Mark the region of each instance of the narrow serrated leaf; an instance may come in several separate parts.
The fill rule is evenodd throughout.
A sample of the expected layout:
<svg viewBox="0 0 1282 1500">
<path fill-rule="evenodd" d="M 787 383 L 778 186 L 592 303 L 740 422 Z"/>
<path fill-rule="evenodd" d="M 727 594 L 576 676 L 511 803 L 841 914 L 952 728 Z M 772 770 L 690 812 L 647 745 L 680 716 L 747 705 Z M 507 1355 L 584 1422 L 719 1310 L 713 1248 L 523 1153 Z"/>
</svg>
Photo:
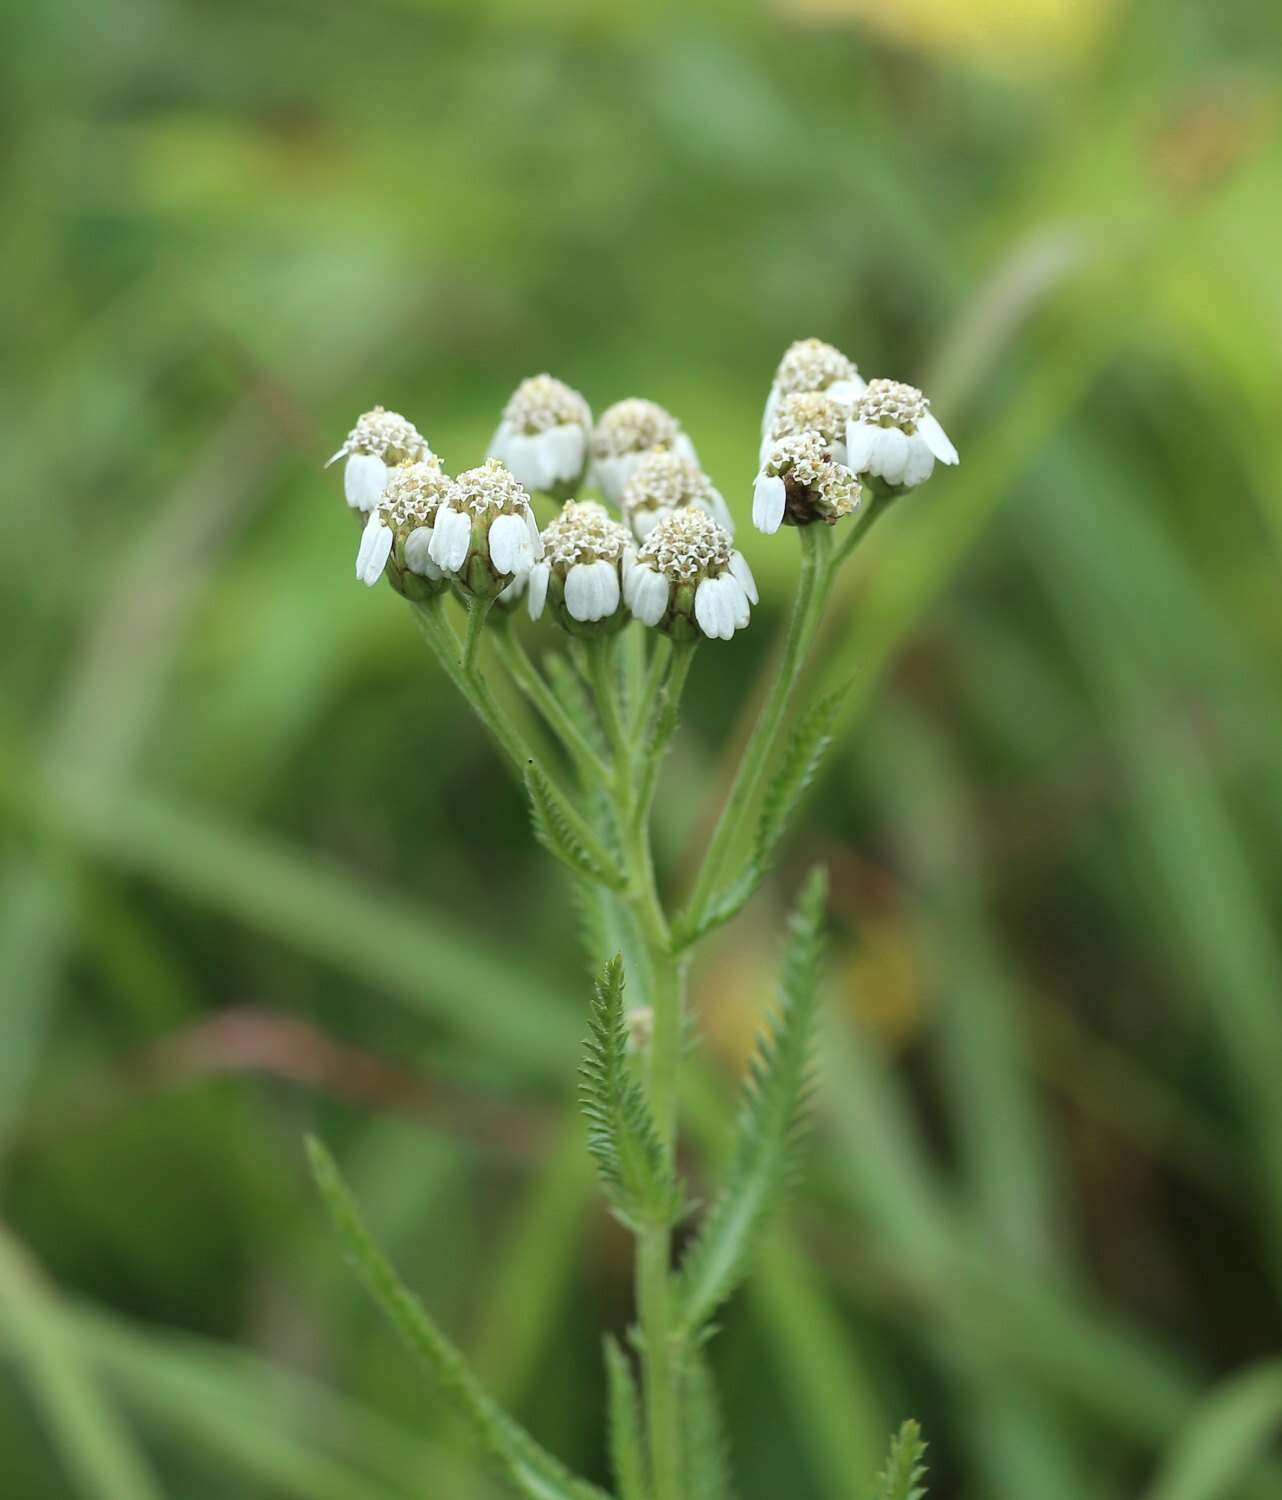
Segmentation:
<svg viewBox="0 0 1282 1500">
<path fill-rule="evenodd" d="M 679 914 L 673 924 L 673 947 L 679 951 L 733 918 L 757 890 L 773 861 L 778 846 L 805 791 L 812 782 L 832 741 L 836 721 L 847 690 L 844 686 L 823 696 L 802 716 L 787 745 L 763 797 L 762 808 L 752 848 L 740 870 L 709 898 L 701 911 Z"/>
<path fill-rule="evenodd" d="M 607 1334 L 604 1344 L 608 1389 L 608 1426 L 610 1459 L 618 1500 L 647 1500 L 649 1487 L 644 1449 L 640 1403 L 632 1370 L 627 1357 L 614 1338 Z"/>
<path fill-rule="evenodd" d="M 352 1267 L 409 1348 L 430 1368 L 443 1394 L 452 1401 L 470 1425 L 477 1440 L 500 1473 L 525 1500 L 610 1500 L 603 1490 L 576 1477 L 523 1430 L 488 1395 L 459 1352 L 435 1324 L 417 1297 L 406 1287 L 370 1235 L 354 1199 L 330 1154 L 318 1140 L 309 1136 L 306 1145 L 314 1178 L 328 1207 Z"/>
<path fill-rule="evenodd" d="M 525 782 L 531 805 L 533 825 L 536 837 L 546 850 L 577 874 L 615 889 L 621 889 L 625 881 L 615 860 L 589 826 L 555 789 L 545 775 L 535 765 L 527 765 L 525 772 Z"/>
<path fill-rule="evenodd" d="M 543 657 L 543 665 L 554 695 L 579 730 L 593 747 L 600 752 L 605 751 L 605 742 L 598 719 L 580 676 L 568 659 L 561 653 L 553 652 Z"/>
<path fill-rule="evenodd" d="M 926 1493 L 923 1483 L 926 1471 L 922 1461 L 926 1451 L 919 1424 L 912 1419 L 903 1423 L 892 1441 L 886 1465 L 876 1480 L 872 1500 L 922 1500 Z"/>
<path fill-rule="evenodd" d="M 683 1393 L 683 1408 L 685 1415 L 685 1456 L 687 1487 L 690 1500 L 732 1500 L 733 1486 L 728 1443 L 715 1384 L 705 1356 L 698 1348 L 687 1353 Z"/>
<path fill-rule="evenodd" d="M 793 915 L 783 961 L 778 1013 L 761 1037 L 745 1087 L 728 1181 L 714 1202 L 682 1264 L 678 1284 L 678 1327 L 686 1337 L 694 1336 L 743 1278 L 768 1214 L 788 1183 L 809 1076 L 810 1046 L 817 1003 L 822 924 L 827 880 L 818 868 L 806 880 Z"/>
<path fill-rule="evenodd" d="M 609 962 L 595 986 L 581 1068 L 580 1101 L 589 1126 L 588 1147 L 596 1162 L 606 1193 L 617 1216 L 629 1226 L 671 1222 L 678 1213 L 682 1195 L 668 1164 L 644 1094 L 627 1055 L 627 1032 L 623 1006 L 624 972 L 622 958 L 617 956 Z"/>
</svg>

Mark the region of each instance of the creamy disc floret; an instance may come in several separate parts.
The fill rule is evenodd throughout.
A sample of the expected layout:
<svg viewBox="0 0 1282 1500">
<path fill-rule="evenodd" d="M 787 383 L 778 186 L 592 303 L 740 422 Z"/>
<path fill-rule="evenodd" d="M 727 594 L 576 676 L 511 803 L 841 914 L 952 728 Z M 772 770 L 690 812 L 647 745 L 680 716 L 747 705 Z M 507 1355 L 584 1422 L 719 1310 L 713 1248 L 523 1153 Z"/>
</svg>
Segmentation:
<svg viewBox="0 0 1282 1500">
<path fill-rule="evenodd" d="M 509 400 L 489 448 L 489 455 L 503 461 L 521 484 L 532 490 L 556 493 L 577 485 L 583 477 L 592 427 L 592 415 L 586 399 L 572 387 L 545 372 L 522 381 Z"/>
<path fill-rule="evenodd" d="M 779 403 L 761 448 L 760 461 L 764 462 L 773 445 L 783 439 L 810 433 L 817 433 L 827 445 L 835 462 L 844 464 L 846 458 L 845 437 L 855 398 L 840 399 L 827 392 L 796 392 L 784 396 Z"/>
<path fill-rule="evenodd" d="M 632 539 L 626 528 L 610 517 L 605 507 L 595 502 L 569 500 L 542 533 L 543 556 L 528 575 L 528 606 L 531 617 L 538 620 L 546 608 L 569 632 L 580 635 L 608 633 L 626 623 L 627 616 L 621 607 L 623 563 Z"/>
<path fill-rule="evenodd" d="M 347 502 L 354 509 L 368 513 L 377 505 L 392 471 L 399 466 L 434 458 L 428 444 L 411 422 L 398 413 L 377 406 L 361 416 L 341 447 L 327 462 L 326 468 L 345 456 L 344 485 Z"/>
<path fill-rule="evenodd" d="M 880 481 L 893 493 L 917 486 L 929 478 L 937 461 L 950 465 L 958 463 L 958 452 L 931 411 L 929 401 L 918 388 L 888 379 L 874 379 L 853 406 L 846 437 L 848 463 L 855 470 Z"/>
<path fill-rule="evenodd" d="M 430 544 L 439 507 L 452 483 L 436 458 L 395 468 L 376 508 L 371 511 L 361 538 L 356 561 L 356 577 L 372 587 L 386 572 L 394 587 L 407 597 L 420 598 L 441 590 L 446 584 L 445 574 L 430 556 Z"/>
<path fill-rule="evenodd" d="M 725 500 L 696 461 L 677 452 L 657 451 L 642 457 L 624 488 L 621 497 L 621 506 L 625 520 L 635 538 L 642 542 L 662 517 L 676 510 L 692 506 L 706 513 L 733 535 L 733 523 Z"/>
<path fill-rule="evenodd" d="M 455 577 L 469 591 L 480 597 L 495 597 L 517 576 L 528 571 L 542 554 L 542 542 L 527 491 L 499 460 L 490 458 L 485 464 L 456 476 L 439 506 L 429 547 L 429 557 L 442 571 Z"/>
<path fill-rule="evenodd" d="M 832 524 L 855 511 L 862 500 L 861 480 L 849 468 L 835 460 L 833 447 L 820 432 L 811 430 L 777 440 L 768 451 L 754 485 L 753 524 L 767 535 L 776 532 L 783 523 L 800 526 L 821 522 Z"/>
<path fill-rule="evenodd" d="M 672 452 L 698 462 L 694 446 L 676 419 L 660 405 L 642 398 L 628 398 L 607 408 L 596 424 L 591 438 L 592 478 L 612 505 L 619 505 L 623 490 L 644 456 L 656 452 Z"/>
<path fill-rule="evenodd" d="M 639 548 L 624 560 L 624 597 L 634 615 L 646 624 L 656 626 L 678 639 L 691 639 L 701 635 L 726 640 L 749 623 L 750 605 L 757 603 L 757 588 L 747 561 L 734 548 L 729 533 L 701 509 L 687 508 L 672 512 L 658 521 Z"/>
</svg>

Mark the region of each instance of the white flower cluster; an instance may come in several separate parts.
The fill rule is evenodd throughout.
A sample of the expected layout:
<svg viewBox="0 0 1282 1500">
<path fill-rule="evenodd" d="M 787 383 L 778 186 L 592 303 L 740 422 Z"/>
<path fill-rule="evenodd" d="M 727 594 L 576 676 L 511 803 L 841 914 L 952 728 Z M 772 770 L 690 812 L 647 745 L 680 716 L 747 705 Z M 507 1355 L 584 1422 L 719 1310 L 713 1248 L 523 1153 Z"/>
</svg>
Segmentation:
<svg viewBox="0 0 1282 1500">
<path fill-rule="evenodd" d="M 398 591 L 416 600 L 451 589 L 511 607 L 526 593 L 532 618 L 549 613 L 572 634 L 598 634 L 617 629 L 631 616 L 680 638 L 728 638 L 746 625 L 758 595 L 748 563 L 733 545 L 733 523 L 725 500 L 698 463 L 694 446 L 675 417 L 652 401 L 630 397 L 607 408 L 594 426 L 588 402 L 574 389 L 545 372 L 522 381 L 508 401 L 484 463 L 451 479 L 412 422 L 379 406 L 361 416 L 330 464 L 345 457 L 344 488 L 349 505 L 368 516 L 355 562 L 357 576 L 370 586 L 386 575 Z M 890 497 L 925 482 L 938 462 L 955 465 L 959 457 L 919 389 L 887 379 L 864 381 L 853 361 L 829 343 L 809 338 L 792 344 L 779 363 L 766 404 L 752 510 L 754 524 L 767 534 L 787 525 L 833 524 L 860 509 L 866 487 Z M 529 491 L 562 497 L 563 508 L 540 534 Z M 622 513 L 623 525 L 597 502 L 567 498 L 587 476 Z"/>
<path fill-rule="evenodd" d="M 577 486 L 584 472 L 592 426 L 591 410 L 583 396 L 565 383 L 545 373 L 523 380 L 508 402 L 487 452 L 505 463 L 519 482 L 529 489 L 552 493 Z"/>
<path fill-rule="evenodd" d="M 658 450 L 642 457 L 622 491 L 620 503 L 625 520 L 637 541 L 643 541 L 660 519 L 687 506 L 704 511 L 728 532 L 733 535 L 733 522 L 724 499 L 695 460 L 677 452 Z"/>
<path fill-rule="evenodd" d="M 701 509 L 687 508 L 671 512 L 656 523 L 636 553 L 624 558 L 624 597 L 635 617 L 678 638 L 692 638 L 697 631 L 711 638 L 729 639 L 748 624 L 751 604 L 757 604 L 758 596 L 753 576 L 744 556 L 733 548 L 729 533 Z"/>
<path fill-rule="evenodd" d="M 675 418 L 657 403 L 640 398 L 628 398 L 612 405 L 601 415 L 591 438 L 592 479 L 612 505 L 619 506 L 625 487 L 645 457 L 660 452 L 671 452 L 697 463 L 694 446 Z"/>
<path fill-rule="evenodd" d="M 959 455 L 929 410 L 929 402 L 916 388 L 880 378 L 866 384 L 851 361 L 832 346 L 811 338 L 793 344 L 781 360 L 766 403 L 758 474 L 754 485 L 753 520 L 760 531 L 773 534 L 782 525 L 832 524 L 859 509 L 864 480 L 886 495 L 897 495 L 928 480 L 937 461 L 955 465 Z"/>
</svg>

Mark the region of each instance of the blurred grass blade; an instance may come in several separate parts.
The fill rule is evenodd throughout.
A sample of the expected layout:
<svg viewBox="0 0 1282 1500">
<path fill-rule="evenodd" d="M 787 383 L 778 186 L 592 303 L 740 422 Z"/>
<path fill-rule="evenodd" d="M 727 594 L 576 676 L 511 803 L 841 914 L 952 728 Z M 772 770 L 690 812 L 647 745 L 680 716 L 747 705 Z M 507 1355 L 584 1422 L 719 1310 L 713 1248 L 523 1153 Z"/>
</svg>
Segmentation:
<svg viewBox="0 0 1282 1500">
<path fill-rule="evenodd" d="M 467 1420 L 483 1450 L 509 1482 L 526 1500 L 604 1500 L 604 1492 L 572 1475 L 499 1408 L 480 1385 L 458 1351 L 434 1324 L 417 1298 L 405 1286 L 372 1239 L 332 1157 L 316 1138 L 308 1137 L 307 1148 L 312 1169 L 354 1270 L 405 1342 L 433 1372 L 442 1390 Z"/>
<path fill-rule="evenodd" d="M 608 1407 L 608 1429 L 611 1469 L 620 1500 L 647 1500 L 649 1492 L 639 1397 L 631 1368 L 626 1355 L 612 1336 L 607 1335 L 604 1341 L 604 1355 L 607 1373 Z"/>
<path fill-rule="evenodd" d="M 679 1326 L 688 1337 L 702 1327 L 745 1276 L 768 1214 L 786 1184 L 793 1161 L 799 1117 L 808 1087 L 811 1044 L 818 998 L 821 933 L 827 887 L 824 873 L 816 868 L 806 880 L 791 920 L 780 985 L 780 1012 L 760 1040 L 745 1089 L 728 1181 L 711 1207 L 681 1265 L 677 1295 Z"/>
<path fill-rule="evenodd" d="M 878 1478 L 874 1492 L 874 1500 L 922 1500 L 926 1493 L 923 1481 L 926 1473 L 923 1461 L 926 1449 L 919 1424 L 913 1420 L 906 1420 L 892 1441 L 886 1465 Z"/>
<path fill-rule="evenodd" d="M 729 1446 L 714 1380 L 703 1350 L 695 1349 L 687 1354 L 683 1390 L 683 1402 L 685 1417 L 685 1455 L 687 1486 L 690 1500 L 732 1500 L 733 1490 Z"/>
<path fill-rule="evenodd" d="M 88 1500 L 125 1497 L 131 1500 L 161 1500 L 161 1493 L 144 1459 L 96 1387 L 68 1316 L 23 1247 L 0 1225 L 0 1334 L 5 1348 L 29 1382 L 36 1404 L 42 1409 L 78 1491 Z"/>
<path fill-rule="evenodd" d="M 38 774 L 23 758 L 0 752 L 0 798 L 17 819 L 30 819 L 70 850 L 144 874 L 259 931 L 287 942 L 418 1009 L 437 1015 L 527 1077 L 564 1083 L 580 1037 L 578 1024 L 551 987 L 489 943 L 474 940 L 417 905 L 368 888 L 318 857 L 137 791 L 103 792 Z M 520 993 L 521 1005 L 511 1005 L 506 997 Z"/>
<path fill-rule="evenodd" d="M 1147 1496 L 1147 1500 L 1229 1500 L 1274 1447 L 1277 1431 L 1282 1425 L 1282 1361 L 1272 1361 L 1229 1378 L 1206 1398 L 1177 1438 Z"/>
</svg>

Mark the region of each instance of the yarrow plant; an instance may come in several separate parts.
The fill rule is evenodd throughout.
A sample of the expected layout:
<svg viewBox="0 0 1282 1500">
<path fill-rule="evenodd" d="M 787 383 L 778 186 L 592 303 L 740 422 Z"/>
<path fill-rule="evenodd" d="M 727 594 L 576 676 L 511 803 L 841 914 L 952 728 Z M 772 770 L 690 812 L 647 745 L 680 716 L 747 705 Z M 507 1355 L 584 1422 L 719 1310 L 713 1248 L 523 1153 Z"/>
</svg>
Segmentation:
<svg viewBox="0 0 1282 1500">
<path fill-rule="evenodd" d="M 485 463 L 451 477 L 411 422 L 380 407 L 360 417 L 340 450 L 347 501 L 363 520 L 355 573 L 368 586 L 384 578 L 408 603 L 427 643 L 526 787 L 535 836 L 579 888 L 597 979 L 579 1072 L 588 1141 L 611 1210 L 636 1238 L 636 1318 L 629 1355 L 613 1336 L 605 1344 L 611 1461 L 618 1500 L 729 1500 L 730 1478 L 713 1385 L 703 1354 L 717 1312 L 748 1271 L 764 1226 L 790 1178 L 808 1088 L 826 886 L 818 869 L 802 884 L 784 945 L 778 1001 L 745 1082 L 728 1177 L 705 1209 L 694 1207 L 677 1170 L 679 1076 L 688 1035 L 687 974 L 699 941 L 742 909 L 759 885 L 831 739 L 842 695 L 833 693 L 800 710 L 786 745 L 778 744 L 835 576 L 876 514 L 958 456 L 920 390 L 888 380 L 867 381 L 835 346 L 808 338 L 785 352 L 767 397 L 752 505 L 753 523 L 768 536 L 788 525 L 800 536 L 800 575 L 784 642 L 694 880 L 675 909 L 662 899 L 650 842 L 651 811 L 694 654 L 703 642 L 727 642 L 749 627 L 759 594 L 723 496 L 700 467 L 693 444 L 674 417 L 653 402 L 632 398 L 608 407 L 595 424 L 581 394 L 546 373 L 522 382 L 505 408 Z M 312 1140 L 312 1166 L 353 1262 L 377 1301 L 463 1413 L 498 1471 L 527 1500 L 603 1500 L 605 1492 L 572 1474 L 497 1407 L 373 1242 L 331 1156 Z M 920 1500 L 923 1446 L 915 1424 L 904 1424 L 875 1488 L 879 1500 Z M 514 622 L 523 598 L 530 618 L 561 634 L 561 648 L 534 662 Z M 536 741 L 490 686 L 496 667 L 525 699 L 540 727 Z M 535 504 L 559 505 L 540 530 Z M 674 1264 L 674 1234 L 681 1227 L 686 1246 Z"/>
</svg>

